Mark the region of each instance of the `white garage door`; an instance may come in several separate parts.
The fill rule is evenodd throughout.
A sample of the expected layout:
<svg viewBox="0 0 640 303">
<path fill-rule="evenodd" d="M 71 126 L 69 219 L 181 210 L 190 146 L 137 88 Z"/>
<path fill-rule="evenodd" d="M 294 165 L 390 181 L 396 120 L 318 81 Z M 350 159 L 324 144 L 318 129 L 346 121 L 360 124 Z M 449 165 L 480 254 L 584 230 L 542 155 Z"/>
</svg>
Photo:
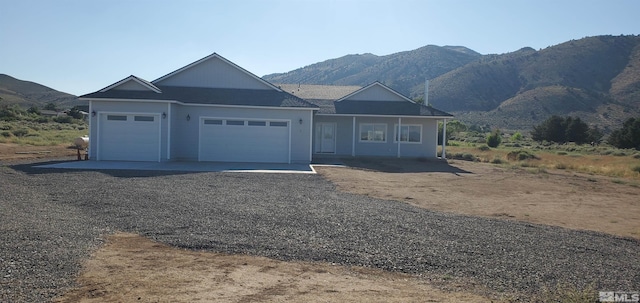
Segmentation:
<svg viewBox="0 0 640 303">
<path fill-rule="evenodd" d="M 98 149 L 98 160 L 142 161 L 160 161 L 160 122 L 159 115 L 149 114 L 127 114 L 111 113 L 109 114 L 101 114 L 99 122 Z"/>
<path fill-rule="evenodd" d="M 290 158 L 289 133 L 289 121 L 275 121 L 255 119 L 202 118 L 200 124 L 200 140 L 199 161 L 239 162 L 257 162 L 288 163 Z"/>
</svg>

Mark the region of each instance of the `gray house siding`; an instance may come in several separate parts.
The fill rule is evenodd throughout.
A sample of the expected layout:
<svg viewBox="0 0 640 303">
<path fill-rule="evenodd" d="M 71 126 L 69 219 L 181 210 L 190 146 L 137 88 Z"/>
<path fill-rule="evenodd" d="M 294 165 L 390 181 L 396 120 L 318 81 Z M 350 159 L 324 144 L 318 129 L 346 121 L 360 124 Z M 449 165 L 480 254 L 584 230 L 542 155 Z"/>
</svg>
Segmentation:
<svg viewBox="0 0 640 303">
<path fill-rule="evenodd" d="M 315 117 L 314 128 L 317 128 L 320 123 L 335 123 L 336 127 L 336 141 L 335 156 L 352 156 L 355 150 L 355 156 L 371 156 L 394 157 L 398 157 L 398 143 L 394 140 L 399 118 L 391 117 L 375 117 L 359 116 L 355 118 L 355 142 L 354 144 L 353 117 L 341 116 L 330 116 L 318 115 Z M 400 142 L 400 157 L 418 157 L 435 158 L 437 154 L 437 119 L 429 118 L 402 118 L 401 125 L 419 125 L 421 130 L 421 141 L 417 143 Z M 386 134 L 385 142 L 367 142 L 360 140 L 360 132 L 362 124 L 376 124 L 385 126 Z M 316 148 L 319 140 L 317 129 L 314 129 L 314 156 L 319 157 L 332 155 L 333 154 L 318 153 Z"/>
<path fill-rule="evenodd" d="M 238 108 L 209 106 L 181 105 L 176 107 L 176 111 L 174 115 L 176 123 L 174 126 L 175 133 L 172 137 L 173 150 L 175 151 L 174 160 L 198 161 L 199 152 L 200 122 L 202 117 L 211 118 L 244 118 L 261 119 L 284 120 L 288 121 L 290 126 L 291 163 L 307 163 L 311 161 L 310 154 L 309 136 L 311 129 L 310 123 L 312 118 L 312 110 L 300 110 L 288 109 L 284 110 L 274 109 L 246 108 Z"/>
</svg>

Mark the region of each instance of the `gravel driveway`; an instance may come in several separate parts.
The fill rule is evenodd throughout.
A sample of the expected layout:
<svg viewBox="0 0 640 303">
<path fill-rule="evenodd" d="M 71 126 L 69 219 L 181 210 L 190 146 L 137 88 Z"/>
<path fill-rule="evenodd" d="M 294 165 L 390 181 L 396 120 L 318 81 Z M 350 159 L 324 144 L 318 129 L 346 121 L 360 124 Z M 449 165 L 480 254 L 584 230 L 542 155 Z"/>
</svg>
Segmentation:
<svg viewBox="0 0 640 303">
<path fill-rule="evenodd" d="M 27 165 L 0 166 L 0 301 L 38 302 L 53 297 L 72 284 L 81 262 L 100 242 L 101 235 L 118 230 L 137 233 L 178 247 L 258 255 L 284 260 L 324 261 L 345 265 L 359 265 L 417 274 L 432 274 L 470 279 L 496 293 L 529 292 L 559 282 L 567 282 L 580 287 L 591 285 L 597 290 L 640 290 L 640 241 L 596 233 L 507 221 L 438 213 L 395 202 L 337 192 L 332 184 L 318 175 L 257 174 L 245 173 L 176 173 L 121 171 L 77 171 L 33 168 Z"/>
</svg>

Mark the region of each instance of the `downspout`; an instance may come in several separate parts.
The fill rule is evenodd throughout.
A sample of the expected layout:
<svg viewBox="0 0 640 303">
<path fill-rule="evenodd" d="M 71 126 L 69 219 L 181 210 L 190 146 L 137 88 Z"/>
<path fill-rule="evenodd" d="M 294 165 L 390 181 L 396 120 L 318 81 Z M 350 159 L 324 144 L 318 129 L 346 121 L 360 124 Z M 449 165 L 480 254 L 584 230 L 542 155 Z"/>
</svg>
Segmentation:
<svg viewBox="0 0 640 303">
<path fill-rule="evenodd" d="M 353 134 L 352 135 L 352 151 L 351 156 L 354 157 L 355 157 L 355 153 L 356 137 L 356 118 L 357 117 L 353 116 L 352 121 Z"/>
<path fill-rule="evenodd" d="M 398 117 L 398 121 L 397 136 L 397 145 L 398 143 L 397 150 L 397 158 L 400 158 L 401 156 L 401 121 L 401 117 Z"/>
<path fill-rule="evenodd" d="M 443 136 L 442 141 L 443 139 L 442 146 L 442 154 L 441 158 L 444 159 L 446 159 L 446 124 L 447 120 L 445 119 L 443 119 Z"/>
</svg>

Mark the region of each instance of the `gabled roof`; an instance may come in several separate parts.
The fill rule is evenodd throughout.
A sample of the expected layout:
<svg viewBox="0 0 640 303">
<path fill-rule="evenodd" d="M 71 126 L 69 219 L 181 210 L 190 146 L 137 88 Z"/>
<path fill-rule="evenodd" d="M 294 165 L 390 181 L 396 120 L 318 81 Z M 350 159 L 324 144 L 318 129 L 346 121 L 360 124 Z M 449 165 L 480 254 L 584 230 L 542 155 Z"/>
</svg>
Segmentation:
<svg viewBox="0 0 640 303">
<path fill-rule="evenodd" d="M 214 52 L 214 53 L 208 56 L 196 61 L 181 68 L 152 81 L 152 83 L 157 84 L 161 82 L 184 72 L 208 61 L 214 59 L 218 59 L 231 66 L 241 72 L 261 83 L 277 91 L 281 91 L 281 89 L 277 87 L 265 80 L 252 73 L 230 61 L 225 58 Z"/>
<path fill-rule="evenodd" d="M 158 94 L 150 91 L 136 91 L 116 90 L 100 91 L 84 95 L 79 97 L 80 99 L 137 100 L 158 100 L 175 101 L 187 104 L 225 105 L 242 106 L 288 107 L 310 108 L 314 110 L 317 106 L 305 100 L 282 91 L 258 89 L 237 89 L 215 88 L 184 87 L 170 86 L 157 86 L 162 92 Z"/>
<path fill-rule="evenodd" d="M 304 99 L 327 100 L 335 101 L 362 88 L 361 86 L 348 86 L 326 85 L 297 84 L 296 84 L 274 84 L 283 90 L 296 96 Z"/>
<path fill-rule="evenodd" d="M 387 91 L 401 99 L 410 102 L 415 103 L 415 102 L 407 97 L 385 85 L 377 81 L 371 84 L 370 84 L 339 99 L 335 102 L 342 102 L 340 101 L 351 99 L 364 92 L 373 88 L 374 87 L 379 87 Z M 387 101 L 391 101 L 393 100 L 389 100 Z"/>
<path fill-rule="evenodd" d="M 336 100 L 319 99 L 315 98 L 306 99 L 310 102 L 319 107 L 318 114 L 333 115 L 363 115 L 386 116 L 403 116 L 426 117 L 451 117 L 452 115 L 443 111 L 413 101 L 407 97 L 384 85 L 378 82 L 374 83 L 352 92 Z M 361 93 L 373 87 L 381 88 L 390 93 L 394 100 L 363 100 L 356 97 Z"/>
<path fill-rule="evenodd" d="M 98 92 L 105 92 L 113 89 L 117 89 L 117 87 L 122 86 L 128 83 L 133 82 L 139 85 L 140 87 L 145 88 L 152 91 L 156 93 L 161 93 L 160 89 L 150 82 L 138 77 L 134 76 L 135 75 L 130 75 L 130 76 L 113 84 L 102 89 Z"/>
</svg>

